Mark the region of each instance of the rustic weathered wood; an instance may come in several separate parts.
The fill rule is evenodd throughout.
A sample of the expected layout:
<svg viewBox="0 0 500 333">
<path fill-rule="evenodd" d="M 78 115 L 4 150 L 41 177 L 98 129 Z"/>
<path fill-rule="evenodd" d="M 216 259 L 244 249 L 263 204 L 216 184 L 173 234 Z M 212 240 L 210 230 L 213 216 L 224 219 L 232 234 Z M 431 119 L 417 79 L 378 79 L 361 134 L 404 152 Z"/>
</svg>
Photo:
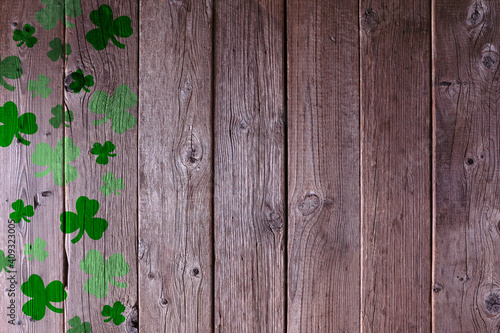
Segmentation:
<svg viewBox="0 0 500 333">
<path fill-rule="evenodd" d="M 65 314 L 66 322 L 75 316 L 91 323 L 93 332 L 136 332 L 138 323 L 137 260 L 138 253 L 137 238 L 138 221 L 137 182 L 137 154 L 138 124 L 121 135 L 112 130 L 112 120 L 98 126 L 92 122 L 105 116 L 92 113 L 88 108 L 95 92 L 100 90 L 112 96 L 119 85 L 127 84 L 134 94 L 138 95 L 138 43 L 139 33 L 138 2 L 133 0 L 82 1 L 83 15 L 75 20 L 76 27 L 72 29 L 66 28 L 66 42 L 71 45 L 73 54 L 68 57 L 66 65 L 65 99 L 67 109 L 74 112 L 74 120 L 66 131 L 66 136 L 71 138 L 81 151 L 81 156 L 73 163 L 79 172 L 78 179 L 66 185 L 66 210 L 76 212 L 76 200 L 82 196 L 98 200 L 100 207 L 95 217 L 107 219 L 108 227 L 100 240 L 92 240 L 86 234 L 76 245 L 70 241 L 76 237 L 77 232 L 66 236 L 66 250 L 68 254 L 69 270 L 68 276 L 69 292 L 74 297 L 69 300 Z M 92 248 L 101 252 L 106 260 L 115 253 L 121 253 L 131 269 L 125 277 L 117 277 L 116 281 L 128 283 L 126 288 L 119 288 L 110 284 L 109 293 L 102 299 L 84 292 L 84 283 L 92 276 L 83 272 L 79 264 Z M 103 4 L 109 5 L 113 11 L 113 19 L 125 15 L 131 18 L 133 34 L 130 38 L 117 38 L 119 42 L 127 46 L 121 50 L 110 41 L 104 50 L 97 51 L 85 38 L 87 32 L 96 28 L 89 18 L 91 11 L 96 10 Z M 116 327 L 112 322 L 105 322 L 101 312 L 104 305 L 112 305 L 118 300 L 126 306 L 125 312 L 126 322 Z M 76 93 L 69 89 L 69 84 L 73 81 L 69 75 L 80 68 L 86 74 L 94 77 L 95 85 L 89 88 L 90 93 L 83 91 Z M 110 140 L 116 147 L 116 157 L 110 157 L 107 165 L 96 164 L 96 155 L 89 153 L 95 142 L 103 143 Z M 111 171 L 115 177 L 123 179 L 125 186 L 120 195 L 113 194 L 106 196 L 99 190 L 104 183 L 101 177 Z M 137 105 L 127 110 L 137 119 Z"/>
<path fill-rule="evenodd" d="M 214 191 L 215 301 L 215 331 L 220 332 L 282 332 L 284 328 L 285 277 L 284 270 L 284 250 L 286 246 L 284 238 L 285 197 L 284 110 L 284 2 L 279 0 L 245 1 L 224 0 L 215 2 L 215 57 L 214 62 L 215 78 L 214 153 Z"/>
<path fill-rule="evenodd" d="M 360 2 L 361 52 L 361 163 L 362 233 L 362 270 L 361 311 L 363 332 L 429 332 L 431 328 L 430 293 L 431 218 L 430 119 L 430 1 L 381 0 L 371 1 L 364 0 Z"/>
<path fill-rule="evenodd" d="M 144 332 L 211 332 L 212 323 L 212 94 L 212 1 L 180 1 L 142 0 L 140 8 L 141 15 L 140 38 L 140 108 L 139 155 L 140 203 L 139 207 L 140 229 L 139 238 L 140 330 Z"/>
<path fill-rule="evenodd" d="M 434 71 L 433 85 L 434 97 L 434 129 L 435 151 L 434 167 L 435 181 L 433 299 L 433 319 L 435 332 L 497 332 L 500 324 L 500 261 L 498 253 L 500 249 L 499 158 L 498 148 L 500 141 L 498 106 L 500 91 L 498 80 L 498 71 L 500 40 L 497 33 L 500 28 L 500 4 L 496 2 L 451 0 L 434 3 L 434 53 L 433 57 Z"/>
<path fill-rule="evenodd" d="M 288 332 L 359 332 L 360 275 L 359 118 L 359 61 L 358 6 L 349 1 L 304 1 L 294 0 L 288 2 L 287 12 L 288 58 L 288 186 L 289 197 L 288 210 L 289 218 L 288 257 Z"/>
<path fill-rule="evenodd" d="M 61 86 L 63 79 L 63 62 L 53 63 L 47 56 L 48 42 L 56 37 L 63 37 L 63 26 L 59 24 L 51 31 L 44 30 L 34 19 L 35 12 L 45 6 L 40 2 L 27 1 L 0 2 L 0 28 L 1 32 L 0 47 L 0 55 L 2 59 L 12 55 L 20 57 L 23 74 L 19 80 L 6 80 L 11 85 L 15 86 L 15 91 L 11 92 L 0 86 L 0 107 L 10 100 L 16 104 L 20 114 L 31 112 L 37 116 L 38 132 L 34 135 L 21 135 L 32 143 L 26 146 L 14 140 L 8 148 L 0 147 L 0 159 L 2 167 L 0 174 L 0 182 L 2 189 L 0 196 L 0 214 L 1 218 L 0 237 L 0 249 L 7 253 L 8 247 L 8 224 L 9 216 L 13 211 L 11 204 L 21 198 L 25 204 L 34 206 L 34 214 L 30 223 L 22 221 L 15 226 L 15 245 L 16 249 L 15 276 L 17 283 L 15 287 L 15 306 L 16 316 L 14 325 L 8 324 L 7 309 L 10 300 L 9 293 L 5 288 L 10 288 L 7 278 L 12 275 L 5 272 L 0 273 L 0 305 L 1 309 L 0 332 L 62 332 L 64 328 L 64 315 L 48 311 L 42 321 L 35 322 L 22 312 L 23 304 L 32 299 L 21 293 L 21 284 L 27 281 L 31 274 L 39 274 L 46 284 L 56 279 L 65 282 L 65 257 L 63 244 L 64 238 L 56 222 L 63 208 L 63 188 L 54 184 L 53 177 L 35 178 L 34 172 L 41 170 L 31 162 L 31 156 L 37 144 L 43 141 L 53 146 L 62 138 L 63 130 L 55 130 L 49 125 L 50 111 L 52 107 L 62 103 L 63 97 Z M 25 46 L 18 47 L 12 36 L 15 29 L 22 29 L 27 22 L 36 28 L 37 43 L 32 49 Z M 36 260 L 28 261 L 28 257 L 24 253 L 25 244 L 34 242 L 38 236 L 47 242 L 48 257 L 43 263 Z M 29 80 L 36 80 L 41 73 L 51 79 L 49 86 L 53 92 L 48 98 L 32 97 L 32 93 L 27 90 Z M 58 307 L 63 307 L 63 303 L 53 304 Z"/>
</svg>

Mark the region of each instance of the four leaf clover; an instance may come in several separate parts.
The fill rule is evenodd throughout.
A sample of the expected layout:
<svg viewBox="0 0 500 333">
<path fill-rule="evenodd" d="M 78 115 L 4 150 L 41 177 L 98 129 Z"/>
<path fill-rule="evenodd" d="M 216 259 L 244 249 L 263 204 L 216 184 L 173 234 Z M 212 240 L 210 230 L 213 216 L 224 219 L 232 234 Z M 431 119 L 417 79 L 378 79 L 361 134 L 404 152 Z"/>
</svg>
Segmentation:
<svg viewBox="0 0 500 333">
<path fill-rule="evenodd" d="M 116 301 L 113 305 L 113 307 L 106 305 L 105 304 L 101 313 L 104 317 L 110 317 L 103 321 L 108 322 L 112 320 L 115 325 L 118 326 L 125 321 L 125 316 L 122 315 L 122 314 L 126 308 L 120 301 Z"/>
<path fill-rule="evenodd" d="M 98 10 L 95 10 L 90 13 L 90 19 L 98 28 L 89 31 L 85 36 L 88 42 L 91 43 L 96 50 L 102 50 L 106 48 L 109 40 L 119 48 L 123 49 L 127 46 L 117 41 L 115 36 L 125 38 L 129 37 L 133 34 L 133 30 L 131 26 L 131 19 L 127 16 L 121 16 L 114 20 L 113 19 L 113 12 L 110 6 L 106 5 L 101 5 Z"/>
<path fill-rule="evenodd" d="M 36 30 L 34 27 L 29 24 L 25 24 L 23 28 L 23 30 L 17 29 L 14 31 L 13 40 L 20 43 L 17 44 L 18 48 L 24 44 L 29 48 L 31 48 L 36 44 L 38 40 L 36 37 L 32 36 L 35 32 Z"/>
<path fill-rule="evenodd" d="M 28 91 L 33 92 L 32 97 L 37 97 L 35 96 L 39 95 L 43 98 L 47 98 L 52 92 L 52 89 L 48 86 L 50 82 L 50 78 L 49 78 L 42 74 L 38 75 L 38 80 L 29 80 L 28 85 Z"/>
<path fill-rule="evenodd" d="M 88 333 L 92 332 L 91 326 L 90 322 L 81 322 L 81 318 L 78 316 L 76 316 L 69 320 L 69 324 L 72 328 L 69 329 L 65 332 L 70 333 Z"/>
<path fill-rule="evenodd" d="M 49 46 L 53 49 L 47 53 L 47 56 L 54 62 L 58 60 L 60 58 L 64 60 L 68 58 L 63 57 L 66 55 L 71 55 L 72 53 L 71 45 L 67 42 L 64 47 L 60 38 L 55 38 L 55 39 L 49 42 Z"/>
<path fill-rule="evenodd" d="M 3 269 L 6 273 L 11 273 L 11 271 L 7 268 L 13 268 L 14 264 L 14 260 L 9 258 L 9 257 L 4 255 L 6 254 L 1 250 L 0 251 L 0 273 Z"/>
<path fill-rule="evenodd" d="M 79 68 L 77 71 L 71 74 L 71 77 L 74 81 L 69 86 L 71 90 L 75 93 L 79 93 L 82 89 L 87 92 L 90 92 L 90 90 L 86 88 L 94 86 L 94 80 L 92 75 L 89 75 L 85 76 L 83 71 Z"/>
<path fill-rule="evenodd" d="M 57 106 L 51 109 L 51 113 L 55 116 L 51 118 L 50 117 L 49 122 L 55 129 L 59 128 L 64 122 L 64 126 L 69 128 L 71 124 L 68 124 L 74 120 L 73 113 L 74 112 L 69 110 L 65 112 L 62 105 L 57 105 Z"/>
<path fill-rule="evenodd" d="M 111 172 L 107 172 L 102 178 L 103 181 L 105 185 L 101 186 L 100 191 L 106 196 L 108 196 L 112 194 L 121 195 L 121 193 L 117 191 L 119 190 L 123 190 L 124 188 L 124 182 L 122 178 L 115 178 L 114 174 Z"/>
<path fill-rule="evenodd" d="M 36 238 L 34 244 L 29 243 L 25 245 L 24 252 L 27 256 L 32 256 L 27 259 L 30 261 L 36 258 L 38 261 L 43 262 L 48 256 L 49 255 L 45 248 L 47 246 L 47 242 L 40 238 Z"/>
<path fill-rule="evenodd" d="M 41 0 L 47 7 L 44 8 L 37 11 L 35 15 L 35 19 L 42 25 L 44 29 L 51 30 L 56 27 L 58 20 L 63 21 L 67 27 L 71 28 L 75 25 L 66 20 L 65 16 L 76 18 L 82 14 L 81 0 Z"/>
<path fill-rule="evenodd" d="M 6 89 L 10 91 L 14 91 L 15 87 L 8 84 L 7 83 L 4 78 L 11 79 L 19 79 L 23 73 L 19 57 L 15 56 L 9 56 L 0 62 L 0 84 Z M 1 60 L 1 56 L 0 59 Z"/>
<path fill-rule="evenodd" d="M 23 201 L 20 199 L 16 201 L 10 206 L 15 210 L 10 214 L 9 218 L 15 222 L 13 223 L 19 223 L 22 219 L 29 223 L 31 221 L 26 217 L 30 217 L 34 216 L 34 211 L 33 206 L 29 205 L 25 206 Z"/>
<path fill-rule="evenodd" d="M 67 298 L 67 294 L 61 281 L 54 280 L 45 287 L 43 280 L 39 275 L 32 274 L 25 283 L 21 284 L 21 290 L 24 294 L 32 299 L 24 304 L 22 308 L 23 313 L 31 317 L 36 321 L 43 319 L 46 311 L 46 306 L 50 310 L 56 313 L 63 313 L 63 309 L 54 307 L 51 303 L 54 302 L 62 302 Z"/>
<path fill-rule="evenodd" d="M 112 153 L 116 148 L 116 146 L 110 141 L 106 141 L 104 145 L 102 145 L 98 142 L 94 143 L 92 150 L 91 148 L 91 153 L 95 155 L 98 155 L 96 162 L 97 164 L 106 165 L 107 165 L 109 161 L 109 157 L 114 157 L 117 155 Z"/>
</svg>

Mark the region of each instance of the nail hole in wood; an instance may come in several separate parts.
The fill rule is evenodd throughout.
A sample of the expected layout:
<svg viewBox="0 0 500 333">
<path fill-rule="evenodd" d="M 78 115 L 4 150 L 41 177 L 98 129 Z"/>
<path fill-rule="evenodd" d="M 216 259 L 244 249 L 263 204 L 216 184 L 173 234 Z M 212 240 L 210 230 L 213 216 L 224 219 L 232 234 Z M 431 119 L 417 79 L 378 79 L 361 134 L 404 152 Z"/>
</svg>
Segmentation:
<svg viewBox="0 0 500 333">
<path fill-rule="evenodd" d="M 469 165 L 473 165 L 474 164 L 474 160 L 472 158 L 468 158 L 466 163 Z"/>
</svg>

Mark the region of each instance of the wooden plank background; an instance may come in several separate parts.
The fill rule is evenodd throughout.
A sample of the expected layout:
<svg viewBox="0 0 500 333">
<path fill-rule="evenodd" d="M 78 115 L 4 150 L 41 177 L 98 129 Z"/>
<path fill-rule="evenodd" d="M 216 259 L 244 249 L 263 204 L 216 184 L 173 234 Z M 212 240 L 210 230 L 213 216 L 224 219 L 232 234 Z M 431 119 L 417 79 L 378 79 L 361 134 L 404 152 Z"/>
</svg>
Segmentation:
<svg viewBox="0 0 500 333">
<path fill-rule="evenodd" d="M 500 249 L 499 157 L 500 138 L 499 95 L 500 3 L 479 0 L 385 1 L 271 0 L 24 0 L 0 2 L 0 61 L 9 56 L 19 57 L 23 73 L 20 79 L 6 79 L 15 91 L 0 86 L 0 106 L 13 101 L 21 113 L 35 113 L 39 132 L 24 136 L 32 143 L 28 146 L 15 139 L 9 147 L 0 147 L 0 221 L 0 250 L 16 258 L 12 274 L 0 270 L 0 332 L 72 332 L 72 319 L 77 315 L 96 332 L 498 332 L 500 325 L 500 265 L 496 250 Z M 89 275 L 81 271 L 81 261 L 96 249 L 107 259 L 119 252 L 130 267 L 127 275 L 116 280 L 127 283 L 127 288 L 110 287 L 106 297 L 98 298 L 83 291 Z M 81 155 L 71 163 L 78 171 L 78 179 L 59 187 L 52 176 L 34 177 L 42 168 L 33 164 L 31 157 L 40 142 L 54 147 L 64 138 L 73 140 Z M 112 121 L 96 126 L 93 122 L 103 116 L 90 111 L 97 90 L 111 95 L 125 83 L 138 101 L 129 111 L 135 120 L 133 127 L 120 134 L 112 129 Z M 82 195 L 99 201 L 98 217 L 106 219 L 109 225 L 101 240 L 84 237 L 73 245 L 74 234 L 61 233 L 60 215 L 65 211 L 76 212 L 76 202 Z M 48 310 L 39 322 L 24 314 L 21 307 L 30 299 L 20 289 L 32 274 L 39 274 L 46 284 L 59 279 L 68 295 L 64 302 L 52 304 L 63 309 L 62 315 Z M 121 49 L 111 42 L 104 50 L 96 50 L 84 37 L 97 26 L 90 20 L 91 12 L 109 4 L 114 17 L 130 16 L 133 36 L 117 39 L 126 46 Z M 82 5 L 82 15 L 47 30 L 35 18 L 36 11 L 52 5 L 59 14 L 74 3 Z M 80 69 L 93 76 L 95 84 L 79 94 L 70 90 L 71 74 Z M 35 209 L 31 222 L 13 223 L 9 217 L 18 198 Z M 28 23 L 36 28 L 37 45 L 30 48 L 13 40 L 14 31 Z M 24 247 L 39 237 L 47 242 L 48 257 L 45 261 L 29 260 Z M 108 165 L 97 164 L 91 147 L 110 140 L 117 147 Z M 58 104 L 75 115 L 70 127 L 50 127 L 51 111 Z M 72 54 L 54 61 L 48 59 L 49 42 L 57 38 L 71 45 Z M 33 96 L 27 85 L 42 74 L 50 78 L 50 97 Z M 125 182 L 120 194 L 105 195 L 100 189 L 108 171 Z M 124 306 L 123 323 L 106 322 L 101 310 L 119 300 Z M 13 320 L 8 315 L 10 302 L 15 302 Z"/>
</svg>

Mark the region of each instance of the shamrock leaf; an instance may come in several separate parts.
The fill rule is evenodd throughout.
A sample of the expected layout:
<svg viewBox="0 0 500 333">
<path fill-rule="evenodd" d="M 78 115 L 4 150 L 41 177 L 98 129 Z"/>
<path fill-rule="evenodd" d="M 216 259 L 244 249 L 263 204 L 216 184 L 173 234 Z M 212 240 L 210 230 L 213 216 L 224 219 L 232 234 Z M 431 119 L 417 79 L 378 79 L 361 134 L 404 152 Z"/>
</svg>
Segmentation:
<svg viewBox="0 0 500 333">
<path fill-rule="evenodd" d="M 25 245 L 24 252 L 27 256 L 32 256 L 27 259 L 30 261 L 36 258 L 38 261 L 43 262 L 47 258 L 49 254 L 46 250 L 44 250 L 47 245 L 47 242 L 40 238 L 36 238 L 34 244 L 29 243 Z"/>
<path fill-rule="evenodd" d="M 18 117 L 18 110 L 16 104 L 10 101 L 5 103 L 3 107 L 0 107 L 0 123 L 4 124 L 0 126 L 0 147 L 7 147 L 12 143 L 14 136 L 23 144 L 29 146 L 31 142 L 21 137 L 20 133 L 30 135 L 34 134 L 38 131 L 38 127 L 36 123 L 36 116 L 32 113 L 26 113 Z"/>
<path fill-rule="evenodd" d="M 14 31 L 13 40 L 20 43 L 17 44 L 18 48 L 24 44 L 29 48 L 31 48 L 36 44 L 38 40 L 36 37 L 32 36 L 35 32 L 36 30 L 34 27 L 29 24 L 25 24 L 23 28 L 23 30 L 17 29 Z"/>
<path fill-rule="evenodd" d="M 21 290 L 24 294 L 32 299 L 24 304 L 22 308 L 23 313 L 31 317 L 36 321 L 43 319 L 46 311 L 46 306 L 50 310 L 56 313 L 63 313 L 63 309 L 54 307 L 50 302 L 62 302 L 67 298 L 67 294 L 61 281 L 54 281 L 49 283 L 46 288 L 40 275 L 32 274 L 26 282 L 21 285 Z"/>
<path fill-rule="evenodd" d="M 118 326 L 125 321 L 125 318 L 122 314 L 126 308 L 120 301 L 116 301 L 113 305 L 113 307 L 106 305 L 105 304 L 101 313 L 104 317 L 110 317 L 103 321 L 108 322 L 112 320 L 115 325 Z"/>
<path fill-rule="evenodd" d="M 41 0 L 47 7 L 44 8 L 37 11 L 35 15 L 35 19 L 42 25 L 44 29 L 48 30 L 52 30 L 56 25 L 59 20 L 63 21 L 67 27 L 71 28 L 75 25 L 66 20 L 65 16 L 76 18 L 82 14 L 81 0 Z"/>
<path fill-rule="evenodd" d="M 15 211 L 10 214 L 10 219 L 14 221 L 14 223 L 19 223 L 23 218 L 26 222 L 30 223 L 28 222 L 32 221 L 26 218 L 34 216 L 34 213 L 33 206 L 30 205 L 24 206 L 24 202 L 20 199 L 16 201 L 11 205 L 14 210 Z"/>
<path fill-rule="evenodd" d="M 89 104 L 90 111 L 97 114 L 105 114 L 104 118 L 93 121 L 93 124 L 97 126 L 105 123 L 109 120 L 111 120 L 113 131 L 119 134 L 123 134 L 127 130 L 133 128 L 136 124 L 136 118 L 130 113 L 127 110 L 135 106 L 138 100 L 136 94 L 132 92 L 127 85 L 121 85 L 116 88 L 113 98 L 103 91 L 96 91 L 93 95 L 91 102 Z"/>
<path fill-rule="evenodd" d="M 90 19 L 98 28 L 92 30 L 87 33 L 85 37 L 88 42 L 91 43 L 96 50 L 102 50 L 106 48 L 109 40 L 119 48 L 123 49 L 127 46 L 118 41 L 114 36 L 125 38 L 129 37 L 133 34 L 133 30 L 131 26 L 131 19 L 127 16 L 121 16 L 114 20 L 113 19 L 113 12 L 110 6 L 106 5 L 101 5 L 98 10 L 91 11 Z"/>
<path fill-rule="evenodd" d="M 6 268 L 13 268 L 14 266 L 14 260 L 9 258 L 9 257 L 4 255 L 6 254 L 1 250 L 0 251 L 0 273 L 3 269 L 6 273 L 10 273 L 12 272 L 8 269 Z"/>
<path fill-rule="evenodd" d="M 57 144 L 55 150 L 52 150 L 51 146 L 45 143 L 38 143 L 31 157 L 33 163 L 38 166 L 47 166 L 47 170 L 40 172 L 35 172 L 35 178 L 43 177 L 49 174 L 53 171 L 54 173 L 54 180 L 57 185 L 62 186 L 77 179 L 78 173 L 75 167 L 68 163 L 75 160 L 80 156 L 80 149 L 74 145 L 71 138 L 62 138 Z"/>
<path fill-rule="evenodd" d="M 86 91 L 86 92 L 90 92 L 91 91 L 86 88 L 94 86 L 94 80 L 92 75 L 89 75 L 85 76 L 83 71 L 79 68 L 77 71 L 71 74 L 71 77 L 74 81 L 69 86 L 71 90 L 75 93 L 79 93 L 82 89 Z"/>
<path fill-rule="evenodd" d="M 28 91 L 33 92 L 32 97 L 37 97 L 35 96 L 39 95 L 43 98 L 47 98 L 52 92 L 52 89 L 48 87 L 50 80 L 51 79 L 42 74 L 41 73 L 38 77 L 38 81 L 36 80 L 29 80 L 28 85 Z"/>
<path fill-rule="evenodd" d="M 114 174 L 110 172 L 105 174 L 102 178 L 103 181 L 105 185 L 104 185 L 100 187 L 100 191 L 106 196 L 108 196 L 112 194 L 121 195 L 121 193 L 117 191 L 119 190 L 123 190 L 124 188 L 124 182 L 122 178 L 115 178 Z"/>
<path fill-rule="evenodd" d="M 103 298 L 109 293 L 109 283 L 119 288 L 126 288 L 128 283 L 122 283 L 115 280 L 114 278 L 124 276 L 128 273 L 130 269 L 129 265 L 125 261 L 123 255 L 118 253 L 111 255 L 106 263 L 104 258 L 98 250 L 93 249 L 88 252 L 86 257 L 80 263 L 80 267 L 82 271 L 93 276 L 86 281 L 84 285 L 84 290 L 89 294 L 95 295 L 98 298 Z"/>
<path fill-rule="evenodd" d="M 71 319 L 70 319 L 68 323 L 72 328 L 66 331 L 68 333 L 88 333 L 92 332 L 91 326 L 92 325 L 88 322 L 81 323 L 81 318 L 78 316 L 76 316 Z"/>
<path fill-rule="evenodd" d="M 72 53 L 71 45 L 67 43 L 66 42 L 64 48 L 60 38 L 55 38 L 55 39 L 49 42 L 49 46 L 53 49 L 47 53 L 47 56 L 54 62 L 58 60 L 60 58 L 64 60 L 68 60 L 63 56 L 67 55 L 71 55 Z"/>
<path fill-rule="evenodd" d="M 73 112 L 69 110 L 65 112 L 64 113 L 63 106 L 61 105 L 57 105 L 57 106 L 51 109 L 51 113 L 55 116 L 51 118 L 50 117 L 49 122 L 55 129 L 59 128 L 64 122 L 64 126 L 69 128 L 71 124 L 68 124 L 74 120 L 73 113 Z"/>
<path fill-rule="evenodd" d="M 20 60 L 17 56 L 9 56 L 0 62 L 0 84 L 6 89 L 10 91 L 14 91 L 15 87 L 8 84 L 7 83 L 4 78 L 13 79 L 17 79 L 21 77 L 23 73 Z M 1 56 L 0 59 L 1 61 Z"/>
<path fill-rule="evenodd" d="M 116 155 L 117 154 L 112 154 L 116 147 L 112 142 L 108 141 L 106 141 L 104 145 L 104 146 L 99 143 L 94 143 L 92 150 L 91 148 L 91 153 L 95 155 L 98 155 L 96 162 L 97 164 L 106 165 L 107 165 L 109 161 L 109 157 L 115 157 Z"/>
<path fill-rule="evenodd" d="M 72 241 L 74 244 L 80 240 L 86 231 L 91 239 L 96 240 L 100 239 L 108 226 L 108 222 L 102 218 L 94 218 L 99 209 L 99 204 L 97 200 L 91 200 L 84 196 L 80 196 L 76 202 L 76 213 L 70 212 L 67 211 L 60 215 L 61 226 L 60 228 L 62 232 L 69 234 L 79 230 L 78 234 Z"/>
</svg>

